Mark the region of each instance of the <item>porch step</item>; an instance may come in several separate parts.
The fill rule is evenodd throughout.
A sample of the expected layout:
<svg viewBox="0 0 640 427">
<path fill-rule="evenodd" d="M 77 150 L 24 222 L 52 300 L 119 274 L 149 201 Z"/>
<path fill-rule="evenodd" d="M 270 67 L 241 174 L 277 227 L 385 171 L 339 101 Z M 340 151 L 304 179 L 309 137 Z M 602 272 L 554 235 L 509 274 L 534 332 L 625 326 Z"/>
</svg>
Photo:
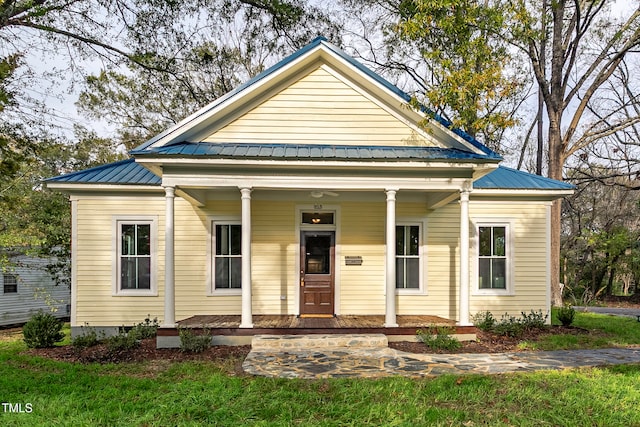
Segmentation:
<svg viewBox="0 0 640 427">
<path fill-rule="evenodd" d="M 261 351 L 279 351 L 307 349 L 328 348 L 381 348 L 388 347 L 388 342 L 387 337 L 383 334 L 319 334 L 315 335 L 257 335 L 252 338 L 252 350 Z"/>
</svg>

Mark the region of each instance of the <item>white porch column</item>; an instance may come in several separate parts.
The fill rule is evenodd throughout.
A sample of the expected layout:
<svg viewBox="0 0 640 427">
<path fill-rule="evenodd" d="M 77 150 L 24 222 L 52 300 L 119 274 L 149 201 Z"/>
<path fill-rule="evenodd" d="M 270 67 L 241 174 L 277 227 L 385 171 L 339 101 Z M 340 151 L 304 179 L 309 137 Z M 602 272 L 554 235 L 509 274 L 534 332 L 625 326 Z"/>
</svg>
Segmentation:
<svg viewBox="0 0 640 427">
<path fill-rule="evenodd" d="M 175 187 L 168 186 L 163 188 L 165 189 L 166 208 L 165 215 L 165 281 L 164 304 L 164 321 L 162 326 L 167 327 L 175 327 L 175 272 L 174 268 L 175 264 L 174 253 L 174 209 Z"/>
<path fill-rule="evenodd" d="M 386 214 L 386 299 L 385 322 L 384 327 L 398 327 L 396 316 L 396 262 L 395 257 L 396 235 L 396 189 L 386 189 L 386 204 L 387 209 Z"/>
<path fill-rule="evenodd" d="M 241 249 L 242 259 L 241 263 L 242 275 L 241 281 L 242 285 L 241 294 L 242 307 L 240 328 L 253 328 L 252 315 L 252 299 L 251 276 L 251 188 L 240 188 L 241 194 Z"/>
<path fill-rule="evenodd" d="M 469 316 L 470 305 L 469 300 L 469 190 L 465 188 L 460 191 L 460 256 L 460 274 L 459 281 L 460 285 L 459 294 L 459 319 L 458 324 L 462 326 L 466 326 L 470 325 Z"/>
</svg>

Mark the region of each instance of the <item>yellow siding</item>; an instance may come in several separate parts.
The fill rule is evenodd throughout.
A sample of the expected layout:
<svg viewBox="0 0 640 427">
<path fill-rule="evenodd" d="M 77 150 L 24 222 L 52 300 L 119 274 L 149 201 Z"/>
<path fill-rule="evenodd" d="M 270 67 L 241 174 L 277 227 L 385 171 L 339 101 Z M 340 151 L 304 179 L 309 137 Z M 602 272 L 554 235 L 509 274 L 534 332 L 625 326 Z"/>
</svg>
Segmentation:
<svg viewBox="0 0 640 427">
<path fill-rule="evenodd" d="M 78 201 L 77 285 L 77 326 L 87 323 L 97 326 L 116 326 L 140 322 L 148 315 L 162 319 L 164 308 L 164 196 L 117 197 L 81 197 Z M 386 207 L 384 202 L 342 202 L 337 232 L 338 265 L 337 302 L 341 314 L 385 314 L 385 223 Z M 470 262 L 471 290 L 471 314 L 488 309 L 498 316 L 505 312 L 517 315 L 522 311 L 546 309 L 546 208 L 543 204 L 477 203 L 471 201 L 470 208 L 472 238 L 475 232 L 473 223 L 487 218 L 513 220 L 515 295 L 499 297 L 474 295 L 477 273 L 473 243 Z M 240 200 L 212 201 L 198 209 L 179 197 L 175 200 L 176 319 L 182 319 L 198 314 L 241 314 L 241 295 L 211 294 L 211 272 L 210 221 L 216 218 L 240 218 Z M 296 233 L 296 202 L 253 200 L 252 205 L 252 250 L 253 314 L 296 314 L 298 305 L 297 264 L 299 237 Z M 453 203 L 427 214 L 425 203 L 397 203 L 397 219 L 423 220 L 425 225 L 423 266 L 425 293 L 414 295 L 398 295 L 397 314 L 427 314 L 456 319 L 459 291 L 458 276 L 459 204 Z M 158 217 L 157 296 L 113 297 L 112 277 L 115 266 L 113 254 L 114 235 L 113 222 L 115 216 L 151 214 Z M 361 266 L 345 265 L 344 257 L 360 255 L 364 259 Z"/>
<path fill-rule="evenodd" d="M 253 216 L 252 221 L 252 275 L 253 309 L 255 314 L 290 314 L 295 313 L 296 302 L 297 278 L 296 271 L 297 237 L 295 231 L 295 204 L 291 202 L 255 201 L 252 205 Z"/>
<path fill-rule="evenodd" d="M 362 145 L 419 145 L 442 146 L 425 133 L 420 134 L 340 79 L 336 77 L 324 65 L 311 72 L 224 127 L 203 140 L 209 142 L 225 142 L 258 143 L 263 142 Z"/>
<path fill-rule="evenodd" d="M 457 311 L 456 304 L 458 292 L 458 248 L 460 215 L 458 204 L 454 203 L 430 213 L 426 216 L 426 234 L 424 234 L 423 279 L 426 294 L 418 295 L 399 295 L 397 314 L 428 314 L 453 319 L 457 319 Z M 422 205 L 415 204 L 405 207 L 417 214 L 421 209 Z M 398 208 L 398 216 L 402 216 L 402 210 Z M 404 206 L 399 204 L 399 208 Z"/>
<path fill-rule="evenodd" d="M 158 269 L 160 273 L 156 275 L 159 297 L 112 297 L 112 279 L 114 270 L 113 249 L 114 239 L 113 218 L 117 215 L 149 215 L 164 212 L 164 197 L 141 196 L 132 197 L 109 197 L 99 196 L 83 198 L 78 201 L 78 238 L 75 249 L 77 253 L 77 325 L 112 326 L 129 325 L 140 322 L 149 314 L 153 317 L 158 316 L 161 320 L 163 311 L 164 257 L 159 255 L 164 252 L 164 215 L 158 215 Z"/>
<path fill-rule="evenodd" d="M 341 211 L 341 258 L 339 262 L 341 266 L 340 287 L 341 314 L 384 314 L 385 300 L 384 296 L 385 282 L 385 222 L 386 208 L 384 203 L 343 203 Z M 344 256 L 362 256 L 363 262 L 361 266 L 345 266 Z"/>
<path fill-rule="evenodd" d="M 499 317 L 506 312 L 515 316 L 519 316 L 523 310 L 526 314 L 531 310 L 541 310 L 546 313 L 547 307 L 547 275 L 546 266 L 547 254 L 546 231 L 546 207 L 543 203 L 531 204 L 506 203 L 493 202 L 470 204 L 470 215 L 480 221 L 485 218 L 506 219 L 512 219 L 514 223 L 513 235 L 514 253 L 513 267 L 515 292 L 513 296 L 497 297 L 472 295 L 470 309 L 472 315 L 481 311 L 491 311 Z M 477 263 L 471 262 L 471 273 L 472 283 L 477 283 Z M 472 227 L 471 233 L 475 232 Z"/>
</svg>

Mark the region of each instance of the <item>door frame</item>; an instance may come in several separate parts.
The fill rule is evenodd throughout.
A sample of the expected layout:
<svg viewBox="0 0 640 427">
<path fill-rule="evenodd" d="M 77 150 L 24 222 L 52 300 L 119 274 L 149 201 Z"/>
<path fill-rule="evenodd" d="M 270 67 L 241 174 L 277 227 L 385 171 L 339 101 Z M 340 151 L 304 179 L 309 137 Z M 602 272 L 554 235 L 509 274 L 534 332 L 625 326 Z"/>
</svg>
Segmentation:
<svg viewBox="0 0 640 427">
<path fill-rule="evenodd" d="M 331 230 L 302 230 L 300 238 L 300 248 L 301 250 L 304 244 L 305 251 L 300 250 L 300 266 L 301 264 L 300 275 L 301 279 L 299 288 L 300 288 L 299 298 L 300 315 L 335 315 L 335 269 L 336 265 L 335 246 L 335 231 Z M 329 248 L 330 258 L 330 269 L 328 274 L 322 274 L 323 278 L 319 280 L 324 283 L 326 280 L 326 276 L 329 276 L 330 288 L 332 297 L 331 306 L 331 313 L 302 313 L 303 304 L 302 277 L 304 269 L 303 262 L 306 258 L 306 236 L 319 236 L 330 237 L 330 244 Z M 308 272 L 305 271 L 305 288 L 307 283 L 312 282 Z"/>
<path fill-rule="evenodd" d="M 340 228 L 341 209 L 340 205 L 322 203 L 322 201 L 314 204 L 300 204 L 295 206 L 295 214 L 294 219 L 296 239 L 295 258 L 295 289 L 294 293 L 295 303 L 294 302 L 295 315 L 300 315 L 301 311 L 301 297 L 300 293 L 301 267 L 300 263 L 301 259 L 301 241 L 302 231 L 334 231 L 334 314 L 338 316 L 341 312 L 340 296 L 341 246 L 341 233 Z M 302 213 L 307 211 L 320 212 L 334 212 L 334 224 L 302 224 Z"/>
</svg>

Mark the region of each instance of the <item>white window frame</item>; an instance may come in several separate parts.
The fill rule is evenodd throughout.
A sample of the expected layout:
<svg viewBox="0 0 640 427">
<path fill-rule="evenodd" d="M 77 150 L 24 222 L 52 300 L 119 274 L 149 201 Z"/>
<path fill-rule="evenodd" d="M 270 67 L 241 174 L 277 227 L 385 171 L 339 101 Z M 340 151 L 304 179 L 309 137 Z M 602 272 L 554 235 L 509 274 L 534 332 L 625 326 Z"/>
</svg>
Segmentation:
<svg viewBox="0 0 640 427">
<path fill-rule="evenodd" d="M 514 221 L 511 219 L 483 219 L 474 219 L 475 235 L 473 241 L 473 249 L 472 253 L 474 269 L 472 283 L 474 284 L 472 294 L 479 296 L 511 296 L 515 295 L 514 277 L 514 256 L 515 252 L 514 237 Z M 504 289 L 481 289 L 479 286 L 479 266 L 480 262 L 479 247 L 479 242 L 480 236 L 479 231 L 481 227 L 505 227 L 505 254 L 506 264 L 505 268 L 506 276 Z"/>
<path fill-rule="evenodd" d="M 157 272 L 158 270 L 158 216 L 140 216 L 113 216 L 113 229 L 112 233 L 113 237 L 113 249 L 112 253 L 113 261 L 112 296 L 158 296 Z M 150 225 L 151 240 L 150 243 L 150 289 L 121 289 L 121 255 L 122 245 L 121 225 Z"/>
<path fill-rule="evenodd" d="M 238 216 L 216 216 L 215 218 L 211 217 L 208 218 L 209 229 L 208 231 L 209 235 L 208 242 L 209 242 L 207 251 L 208 253 L 208 293 L 207 291 L 208 296 L 224 296 L 235 295 L 240 296 L 242 293 L 242 288 L 232 289 L 217 289 L 215 285 L 216 269 L 215 271 L 216 248 L 216 225 L 242 225 L 241 218 Z M 242 254 L 238 257 L 241 258 Z"/>
<path fill-rule="evenodd" d="M 419 239 L 418 248 L 419 252 L 418 257 L 419 261 L 419 284 L 418 288 L 398 288 L 396 282 L 396 295 L 422 295 L 426 294 L 426 271 L 425 267 L 426 257 L 426 244 L 425 246 L 426 238 L 426 223 L 424 220 L 408 219 L 401 218 L 396 221 L 396 227 L 401 226 L 418 226 Z M 394 250 L 394 263 L 397 259 L 397 255 L 395 253 L 396 245 L 394 241 L 393 252 Z"/>
<path fill-rule="evenodd" d="M 20 286 L 19 285 L 18 275 L 17 274 L 9 273 L 3 273 L 2 278 L 3 276 L 3 281 L 2 285 L 3 295 L 18 295 Z M 15 282 L 16 291 L 14 292 L 6 292 L 5 290 L 6 282 L 9 277 L 13 279 Z"/>
</svg>

